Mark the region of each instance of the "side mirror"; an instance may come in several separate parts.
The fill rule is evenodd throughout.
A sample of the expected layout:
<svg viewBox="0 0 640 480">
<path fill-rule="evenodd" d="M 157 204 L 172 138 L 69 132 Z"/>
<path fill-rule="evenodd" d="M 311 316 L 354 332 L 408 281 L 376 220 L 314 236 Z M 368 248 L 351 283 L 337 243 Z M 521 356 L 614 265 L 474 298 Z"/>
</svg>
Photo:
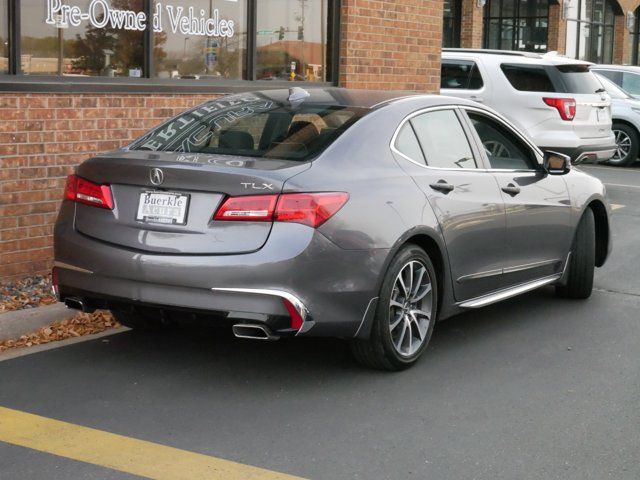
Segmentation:
<svg viewBox="0 0 640 480">
<path fill-rule="evenodd" d="M 557 152 L 549 151 L 545 151 L 543 159 L 543 166 L 546 172 L 551 175 L 563 175 L 569 172 L 571 168 L 571 160 L 569 156 Z"/>
</svg>

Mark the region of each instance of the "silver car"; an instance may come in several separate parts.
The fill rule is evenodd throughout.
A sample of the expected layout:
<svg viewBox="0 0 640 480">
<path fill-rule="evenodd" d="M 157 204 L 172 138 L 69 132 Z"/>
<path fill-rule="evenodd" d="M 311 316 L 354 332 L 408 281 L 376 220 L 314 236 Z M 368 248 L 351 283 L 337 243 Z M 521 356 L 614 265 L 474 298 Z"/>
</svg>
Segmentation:
<svg viewBox="0 0 640 480">
<path fill-rule="evenodd" d="M 283 337 L 331 336 L 349 339 L 357 361 L 374 368 L 397 370 L 413 364 L 426 349 L 436 321 L 551 284 L 561 296 L 584 299 L 591 295 L 594 267 L 603 265 L 610 250 L 609 208 L 601 181 L 572 167 L 567 156 L 542 152 L 498 113 L 472 102 L 449 97 L 328 89 L 306 90 L 294 88 L 233 95 L 211 100 L 168 121 L 124 148 L 86 160 L 69 179 L 55 230 L 54 282 L 58 297 L 72 307 L 87 311 L 108 307 L 120 322 L 133 328 L 150 328 L 195 317 L 219 325 L 228 325 L 238 337 L 271 340 Z"/>
</svg>

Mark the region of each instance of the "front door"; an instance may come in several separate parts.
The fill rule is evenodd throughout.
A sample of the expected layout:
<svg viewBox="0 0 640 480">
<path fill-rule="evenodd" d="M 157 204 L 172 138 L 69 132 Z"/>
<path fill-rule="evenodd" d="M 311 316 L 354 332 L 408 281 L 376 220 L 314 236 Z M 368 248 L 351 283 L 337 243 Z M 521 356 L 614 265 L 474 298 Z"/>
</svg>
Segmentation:
<svg viewBox="0 0 640 480">
<path fill-rule="evenodd" d="M 446 244 L 456 300 L 461 301 L 480 296 L 500 288 L 503 284 L 502 272 L 505 242 L 505 215 L 504 202 L 494 176 L 485 169 L 478 168 L 477 155 L 468 141 L 470 132 L 463 127 L 457 109 L 437 109 L 415 115 L 406 120 L 398 132 L 394 145 L 394 150 L 400 162 L 424 192 L 438 220 Z"/>
<path fill-rule="evenodd" d="M 498 119 L 475 110 L 467 110 L 467 114 L 483 146 L 491 172 L 497 180 L 506 208 L 506 241 L 504 275 L 506 283 L 512 285 L 561 272 L 571 246 L 573 231 L 570 225 L 571 207 L 567 186 L 562 176 L 548 175 L 542 168 L 533 149 L 505 124 Z"/>
</svg>

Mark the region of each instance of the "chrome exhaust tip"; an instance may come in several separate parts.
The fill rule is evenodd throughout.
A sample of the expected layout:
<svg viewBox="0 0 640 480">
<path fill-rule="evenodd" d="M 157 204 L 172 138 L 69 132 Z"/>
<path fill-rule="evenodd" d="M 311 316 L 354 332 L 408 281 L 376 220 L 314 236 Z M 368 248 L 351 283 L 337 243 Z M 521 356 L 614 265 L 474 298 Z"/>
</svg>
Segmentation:
<svg viewBox="0 0 640 480">
<path fill-rule="evenodd" d="M 83 301 L 81 299 L 73 297 L 69 297 L 65 298 L 64 303 L 67 308 L 78 310 L 85 312 L 85 305 Z"/>
<path fill-rule="evenodd" d="M 258 324 L 235 324 L 232 328 L 234 336 L 238 338 L 258 340 L 274 341 L 279 339 L 279 337 L 273 334 L 267 326 Z"/>
</svg>

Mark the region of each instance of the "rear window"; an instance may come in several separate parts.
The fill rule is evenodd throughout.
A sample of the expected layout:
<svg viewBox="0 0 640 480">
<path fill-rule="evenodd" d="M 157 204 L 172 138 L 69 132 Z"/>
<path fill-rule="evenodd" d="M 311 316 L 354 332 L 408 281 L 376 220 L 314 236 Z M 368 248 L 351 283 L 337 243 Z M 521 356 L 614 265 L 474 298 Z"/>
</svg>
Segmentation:
<svg viewBox="0 0 640 480">
<path fill-rule="evenodd" d="M 441 67 L 441 89 L 461 89 L 478 90 L 483 87 L 483 79 L 475 62 L 462 60 L 460 61 L 444 60 Z"/>
<path fill-rule="evenodd" d="M 516 90 L 532 92 L 555 92 L 556 90 L 553 83 L 546 70 L 543 66 L 510 64 L 502 64 L 501 69 L 510 83 Z"/>
<path fill-rule="evenodd" d="M 589 69 L 588 65 L 571 64 L 549 67 L 557 72 L 558 80 L 563 86 L 562 91 L 566 93 L 581 94 L 592 94 L 602 89 L 602 86 L 596 77 Z"/>
<path fill-rule="evenodd" d="M 321 152 L 369 110 L 364 108 L 302 103 L 298 105 L 282 104 L 262 95 L 253 93 L 228 96 L 203 104 L 174 118 L 145 135 L 130 146 L 131 150 L 142 150 L 230 155 L 305 161 Z"/>
</svg>

